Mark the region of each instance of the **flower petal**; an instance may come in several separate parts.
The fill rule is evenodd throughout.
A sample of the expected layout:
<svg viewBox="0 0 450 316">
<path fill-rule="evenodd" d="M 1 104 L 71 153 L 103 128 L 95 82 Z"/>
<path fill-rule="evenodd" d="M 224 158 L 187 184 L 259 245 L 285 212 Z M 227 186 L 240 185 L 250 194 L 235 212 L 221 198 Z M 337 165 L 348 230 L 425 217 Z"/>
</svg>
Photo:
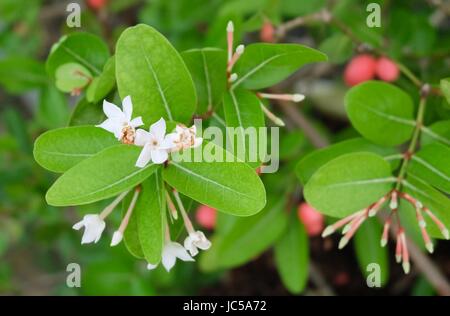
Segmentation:
<svg viewBox="0 0 450 316">
<path fill-rule="evenodd" d="M 105 100 L 103 102 L 103 110 L 105 114 L 108 118 L 124 118 L 124 115 L 120 108 L 116 106 L 116 105 Z"/>
<path fill-rule="evenodd" d="M 116 138 L 120 138 L 122 130 L 122 125 L 118 118 L 109 118 L 107 119 L 99 125 L 96 125 L 96 127 L 99 127 L 104 129 L 114 134 Z"/>
<path fill-rule="evenodd" d="M 84 225 L 84 220 L 82 220 L 78 222 L 73 225 L 72 228 L 75 230 L 80 230 Z"/>
<path fill-rule="evenodd" d="M 195 148 L 201 145 L 203 141 L 203 138 L 199 137 L 196 137 L 194 141 L 194 143 L 192 147 Z"/>
<path fill-rule="evenodd" d="M 151 159 L 151 152 L 150 147 L 149 145 L 145 145 L 142 150 L 136 162 L 135 166 L 140 168 L 144 168 L 148 163 Z"/>
<path fill-rule="evenodd" d="M 142 122 L 142 117 L 140 116 L 135 118 L 130 121 L 130 125 L 134 128 L 144 125 L 143 120 Z"/>
<path fill-rule="evenodd" d="M 160 149 L 156 149 L 158 150 L 151 150 L 151 159 L 153 163 L 157 164 L 161 164 L 168 160 L 168 154 L 166 150 Z"/>
<path fill-rule="evenodd" d="M 165 118 L 160 118 L 159 120 L 150 126 L 150 133 L 153 134 L 156 139 L 160 142 L 164 139 L 164 136 L 166 132 L 166 123 L 164 119 Z"/>
<path fill-rule="evenodd" d="M 160 149 L 164 149 L 167 150 L 176 147 L 176 143 L 175 143 L 179 138 L 179 134 L 175 133 L 170 133 L 172 134 L 167 134 L 164 138 L 159 147 Z"/>
<path fill-rule="evenodd" d="M 197 255 L 198 253 L 198 251 L 193 242 L 192 238 L 189 236 L 185 238 L 184 244 L 184 248 L 189 251 L 189 252 L 193 257 Z"/>
<path fill-rule="evenodd" d="M 133 108 L 131 98 L 130 96 L 126 96 L 123 100 L 122 103 L 123 113 L 128 121 L 131 121 L 132 114 Z"/>
<path fill-rule="evenodd" d="M 136 130 L 135 140 L 134 144 L 138 146 L 144 146 L 151 141 L 151 134 L 148 132 L 142 129 L 137 129 L 139 130 Z"/>
<path fill-rule="evenodd" d="M 183 261 L 195 261 L 188 253 L 186 249 L 181 245 L 179 243 L 173 242 L 171 243 L 173 254 L 174 252 L 175 256 Z"/>
<path fill-rule="evenodd" d="M 153 270 L 158 267 L 158 264 L 154 264 L 148 263 L 147 265 L 147 269 L 149 270 Z"/>
<path fill-rule="evenodd" d="M 176 257 L 172 251 L 169 251 L 172 249 L 168 249 L 165 246 L 163 250 L 161 262 L 164 267 L 167 271 L 168 272 L 172 269 L 175 264 L 176 260 Z"/>
</svg>

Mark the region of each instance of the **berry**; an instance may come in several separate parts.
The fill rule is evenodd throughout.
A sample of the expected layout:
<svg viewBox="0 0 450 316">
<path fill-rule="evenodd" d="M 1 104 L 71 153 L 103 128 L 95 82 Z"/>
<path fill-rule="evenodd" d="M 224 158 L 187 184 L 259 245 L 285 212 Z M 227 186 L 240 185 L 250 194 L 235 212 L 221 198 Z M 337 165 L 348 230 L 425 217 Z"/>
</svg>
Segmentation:
<svg viewBox="0 0 450 316">
<path fill-rule="evenodd" d="M 303 223 L 309 236 L 315 236 L 319 235 L 322 231 L 324 227 L 324 216 L 308 204 L 306 203 L 301 203 L 298 208 L 298 214 L 299 218 Z"/>
<path fill-rule="evenodd" d="M 104 7 L 107 3 L 108 0 L 87 0 L 87 4 L 91 9 L 95 10 L 99 10 Z"/>
<path fill-rule="evenodd" d="M 265 21 L 260 31 L 260 39 L 264 42 L 266 42 L 271 43 L 275 41 L 275 30 L 273 24 L 269 21 Z"/>
<path fill-rule="evenodd" d="M 217 211 L 214 209 L 208 206 L 204 205 L 200 205 L 197 209 L 196 214 L 196 221 L 203 227 L 207 229 L 212 229 L 214 228 L 216 223 Z"/>
<path fill-rule="evenodd" d="M 384 81 L 391 82 L 397 80 L 399 76 L 399 69 L 397 65 L 391 60 L 390 59 L 385 57 L 380 57 L 382 58 L 379 58 L 376 64 L 376 74 L 378 78 Z"/>
<path fill-rule="evenodd" d="M 354 86 L 360 83 L 373 79 L 375 76 L 375 71 L 377 63 L 376 59 L 372 55 L 363 54 L 355 57 L 347 64 L 344 74 L 344 79 L 345 83 L 349 86 Z"/>
</svg>

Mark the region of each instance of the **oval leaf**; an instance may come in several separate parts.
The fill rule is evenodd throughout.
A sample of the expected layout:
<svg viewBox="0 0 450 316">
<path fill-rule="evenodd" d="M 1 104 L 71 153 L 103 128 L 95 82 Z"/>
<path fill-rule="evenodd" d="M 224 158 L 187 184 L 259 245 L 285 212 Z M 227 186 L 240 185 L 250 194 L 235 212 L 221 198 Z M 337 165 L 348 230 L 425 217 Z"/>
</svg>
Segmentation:
<svg viewBox="0 0 450 316">
<path fill-rule="evenodd" d="M 202 49 L 195 49 L 182 52 L 181 55 L 191 74 L 196 87 L 197 97 L 197 106 L 196 113 L 202 114 L 212 110 L 220 104 L 227 86 L 226 76 L 227 58 L 226 52 L 224 50 L 212 48 L 206 48 Z"/>
<path fill-rule="evenodd" d="M 93 156 L 104 149 L 118 144 L 117 140 L 112 133 L 100 128 L 92 126 L 78 126 L 65 128 L 55 129 L 44 133 L 37 138 L 34 145 L 34 159 L 43 167 L 54 172 L 64 172 L 84 160 Z"/>
<path fill-rule="evenodd" d="M 59 178 L 56 181 L 48 191 L 46 197 L 48 204 L 55 206 L 63 206 L 87 204 L 108 198 L 116 195 L 135 186 L 143 181 L 155 171 L 158 166 L 153 164 L 149 164 L 144 168 L 138 168 L 134 166 L 141 151 L 140 147 L 121 144 L 108 148 L 89 158 L 84 160 L 70 169 Z"/>
<path fill-rule="evenodd" d="M 410 139 L 415 125 L 412 99 L 402 90 L 390 84 L 377 81 L 369 81 L 354 87 L 347 93 L 345 99 L 346 110 L 352 124 L 364 137 L 377 144 L 388 146 L 393 146 L 401 144 Z"/>
<path fill-rule="evenodd" d="M 113 88 L 115 84 L 115 59 L 113 55 L 106 63 L 104 67 L 101 75 L 93 79 L 86 92 L 86 97 L 88 101 L 92 103 L 96 103 L 100 101 L 108 95 L 108 94 Z"/>
<path fill-rule="evenodd" d="M 259 148 L 262 143 L 264 147 L 267 143 L 267 139 L 261 141 L 258 127 L 265 127 L 264 116 L 261 108 L 260 101 L 255 94 L 248 91 L 239 89 L 235 91 L 231 90 L 224 95 L 224 110 L 226 123 L 228 127 L 236 127 L 232 133 L 228 128 L 227 135 L 234 145 L 232 149 L 234 154 L 241 160 L 246 162 L 251 166 L 255 168 L 259 166 L 264 157 L 259 157 L 260 150 Z M 263 152 L 267 151 L 265 147 Z"/>
<path fill-rule="evenodd" d="M 314 62 L 327 61 L 326 55 L 316 50 L 302 45 L 294 44 L 279 44 L 258 43 L 249 45 L 245 49 L 244 54 L 240 57 L 232 71 L 237 74 L 238 78 L 232 86 L 232 90 L 239 86 L 249 89 L 262 89 L 273 85 L 285 79 L 305 64 Z"/>
<path fill-rule="evenodd" d="M 423 180 L 450 195 L 450 164 L 449 160 L 450 154 L 450 147 L 437 143 L 433 143 L 423 147 L 420 151 L 413 155 L 408 168 L 408 172 L 412 173 Z"/>
<path fill-rule="evenodd" d="M 166 119 L 187 123 L 191 120 L 196 104 L 196 96 L 194 84 L 185 64 L 178 53 L 164 36 L 151 27 L 142 24 L 127 29 L 121 34 L 116 47 L 116 76 L 119 93 L 122 99 L 128 95 L 132 96 L 134 116 L 143 116 L 148 122 L 153 122 L 162 117 Z"/>
<path fill-rule="evenodd" d="M 300 293 L 304 288 L 308 279 L 309 253 L 308 237 L 302 223 L 296 218 L 292 218 L 287 230 L 275 245 L 274 249 L 276 266 L 279 273 L 284 284 L 289 291 L 296 294 Z"/>
<path fill-rule="evenodd" d="M 185 195 L 199 202 L 210 206 L 221 211 L 238 216 L 249 216 L 261 211 L 266 203 L 265 189 L 262 182 L 254 170 L 245 163 L 241 162 L 207 162 L 203 161 L 199 162 L 178 162 L 171 160 L 167 168 L 163 170 L 164 180 L 170 185 Z M 211 143 L 207 143 L 219 151 L 224 151 L 219 147 L 215 146 Z M 191 149 L 188 153 L 192 153 Z"/>
<path fill-rule="evenodd" d="M 392 188 L 392 183 L 397 180 L 392 177 L 389 164 L 381 157 L 375 154 L 369 153 L 353 153 L 343 155 L 330 161 L 323 166 L 313 175 L 304 188 L 305 199 L 316 209 L 327 215 L 340 218 L 366 208 L 383 196 Z"/>
</svg>

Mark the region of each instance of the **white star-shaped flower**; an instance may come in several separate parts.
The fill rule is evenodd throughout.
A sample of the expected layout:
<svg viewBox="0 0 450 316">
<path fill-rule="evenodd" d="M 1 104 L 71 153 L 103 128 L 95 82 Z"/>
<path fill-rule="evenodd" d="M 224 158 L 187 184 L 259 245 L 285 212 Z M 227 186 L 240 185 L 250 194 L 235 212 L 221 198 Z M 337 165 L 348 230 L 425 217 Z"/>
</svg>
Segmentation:
<svg viewBox="0 0 450 316">
<path fill-rule="evenodd" d="M 176 242 L 170 241 L 166 241 L 162 253 L 162 258 L 161 262 L 164 267 L 168 272 L 172 269 L 176 262 L 177 258 L 183 261 L 195 261 L 188 253 L 186 249 L 180 244 Z M 151 270 L 156 268 L 158 265 L 148 263 L 147 269 Z"/>
<path fill-rule="evenodd" d="M 123 111 L 116 105 L 105 100 L 103 102 L 103 110 L 107 118 L 104 122 L 96 126 L 106 130 L 114 134 L 116 138 L 126 144 L 133 144 L 135 139 L 135 129 L 140 126 L 144 125 L 141 117 L 132 118 L 133 107 L 131 99 L 132 97 L 128 96 L 123 99 L 122 104 Z"/>
<path fill-rule="evenodd" d="M 190 252 L 191 256 L 194 256 L 198 254 L 198 249 L 205 250 L 209 249 L 211 246 L 211 242 L 205 237 L 204 233 L 200 231 L 195 231 L 197 232 L 191 232 L 185 240 L 184 243 L 184 248 L 186 249 Z"/>
<path fill-rule="evenodd" d="M 103 219 L 99 215 L 95 214 L 89 214 L 84 216 L 82 220 L 74 225 L 72 229 L 79 230 L 83 227 L 85 228 L 81 243 L 84 244 L 89 243 L 93 243 L 91 242 L 97 243 L 101 236 L 104 230 L 106 225 Z"/>
<path fill-rule="evenodd" d="M 151 161 L 156 164 L 161 164 L 165 162 L 168 158 L 168 151 L 175 146 L 171 138 L 165 135 L 166 133 L 166 125 L 165 120 L 162 118 L 150 126 L 149 132 L 139 128 L 136 132 L 135 145 L 143 146 L 141 153 L 136 163 L 136 166 L 142 168 L 144 167 Z"/>
</svg>

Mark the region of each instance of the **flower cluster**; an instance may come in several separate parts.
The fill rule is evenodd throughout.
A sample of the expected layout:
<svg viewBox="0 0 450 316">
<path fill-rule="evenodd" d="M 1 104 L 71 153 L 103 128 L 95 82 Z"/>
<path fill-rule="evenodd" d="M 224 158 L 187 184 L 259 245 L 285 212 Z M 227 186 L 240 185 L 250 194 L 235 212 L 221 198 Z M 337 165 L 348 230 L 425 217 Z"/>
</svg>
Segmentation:
<svg viewBox="0 0 450 316">
<path fill-rule="evenodd" d="M 380 243 L 382 247 L 386 247 L 389 237 L 389 232 L 394 220 L 397 225 L 396 234 L 396 248 L 395 255 L 397 263 L 401 262 L 405 273 L 409 273 L 410 269 L 409 255 L 404 228 L 402 227 L 398 211 L 399 199 L 403 199 L 412 205 L 416 212 L 416 217 L 426 249 L 431 253 L 434 251 L 434 247 L 426 228 L 426 223 L 424 219 L 423 213 L 427 214 L 440 230 L 443 236 L 448 240 L 450 237 L 449 232 L 438 218 L 426 207 L 419 201 L 408 194 L 394 189 L 377 201 L 368 207 L 340 220 L 325 228 L 321 237 L 326 237 L 332 234 L 343 226 L 342 234 L 344 234 L 339 243 L 339 249 L 345 247 L 361 225 L 367 218 L 375 216 L 381 209 L 384 204 L 389 201 L 389 207 L 390 211 L 388 217 L 385 219 L 383 231 Z"/>
<path fill-rule="evenodd" d="M 131 97 L 127 96 L 122 103 L 122 109 L 106 100 L 103 103 L 103 110 L 107 118 L 104 122 L 96 126 L 113 133 L 118 140 L 125 144 L 136 145 L 143 148 L 135 164 L 138 168 L 144 168 L 148 163 L 161 164 L 167 161 L 170 153 L 189 148 L 194 148 L 202 144 L 203 139 L 196 136 L 197 131 L 195 126 L 188 128 L 181 124 L 177 125 L 174 132 L 166 134 L 166 121 L 162 118 L 150 126 L 149 131 L 135 128 L 144 125 L 141 117 L 132 118 L 133 107 Z M 205 250 L 210 249 L 211 243 L 205 236 L 203 232 L 195 230 L 185 210 L 177 191 L 172 191 L 185 225 L 188 235 L 184 241 L 184 246 L 170 239 L 169 225 L 165 226 L 165 241 L 162 253 L 162 264 L 168 272 L 175 264 L 177 258 L 184 261 L 194 261 L 193 257 L 198 254 L 198 249 Z M 79 222 L 74 225 L 72 229 L 79 230 L 84 227 L 84 231 L 81 243 L 97 243 L 106 227 L 105 219 L 125 197 L 130 191 L 126 191 L 121 194 L 99 214 L 88 214 Z M 116 246 L 121 242 L 141 190 L 139 185 L 135 190 L 127 211 L 117 231 L 113 234 L 111 246 Z M 178 211 L 168 192 L 166 190 L 166 199 L 171 220 L 178 220 Z M 154 269 L 157 265 L 152 263 L 148 263 L 147 269 Z"/>
</svg>

